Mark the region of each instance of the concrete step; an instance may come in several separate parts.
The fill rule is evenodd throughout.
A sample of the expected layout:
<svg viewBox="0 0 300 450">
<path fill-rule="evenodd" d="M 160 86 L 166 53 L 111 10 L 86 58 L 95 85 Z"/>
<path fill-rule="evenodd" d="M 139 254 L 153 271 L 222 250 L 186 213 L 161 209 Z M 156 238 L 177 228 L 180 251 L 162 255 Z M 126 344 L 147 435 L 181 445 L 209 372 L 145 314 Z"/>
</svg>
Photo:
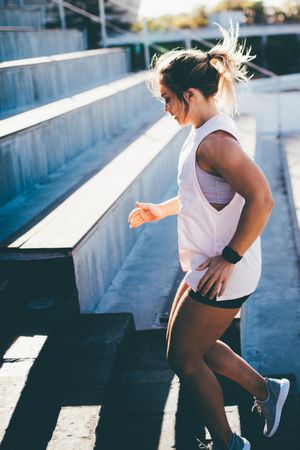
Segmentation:
<svg viewBox="0 0 300 450">
<path fill-rule="evenodd" d="M 147 115 L 141 117 L 132 123 L 127 129 L 117 136 L 108 141 L 96 144 L 73 158 L 41 182 L 36 184 L 19 196 L 4 205 L 0 210 L 0 247 L 5 247 L 15 240 L 38 223 L 77 189 L 103 168 L 115 157 L 130 145 L 135 140 L 145 133 L 149 127 L 161 118 L 161 112 L 156 110 L 147 111 Z"/>
<path fill-rule="evenodd" d="M 96 449 L 109 450 L 130 450 L 170 450 L 174 448 L 178 450 L 194 450 L 199 449 L 197 439 L 209 443 L 210 437 L 202 422 L 199 414 L 192 405 L 178 378 L 169 367 L 166 357 L 165 329 L 137 331 L 129 349 L 125 367 L 120 382 L 116 384 L 106 422 L 99 437 Z M 238 397 L 239 388 L 228 380 L 220 379 L 224 393 L 227 415 L 235 431 L 240 432 L 240 427 L 236 401 Z M 234 348 L 238 339 L 238 330 L 236 320 L 221 339 L 230 344 L 232 338 Z"/>
<path fill-rule="evenodd" d="M 70 276 L 70 268 L 65 264 L 57 261 L 36 266 L 23 268 L 20 272 L 18 265 L 12 266 L 13 280 L 6 292 L 6 302 L 1 301 L 0 336 L 0 354 L 1 358 L 0 373 L 0 443 L 1 449 L 9 450 L 21 448 L 25 450 L 35 449 L 34 442 L 39 434 L 39 421 L 43 408 L 51 407 L 51 393 L 48 389 L 49 381 L 47 377 L 56 363 L 65 339 L 79 316 L 79 310 Z M 52 279 L 56 280 L 55 286 Z"/>
<path fill-rule="evenodd" d="M 113 79 L 125 75 L 128 68 L 126 53 L 120 49 L 103 49 L 69 53 L 47 57 L 30 58 L 0 63 L 0 83 L 2 87 L 0 94 L 0 117 L 4 118 L 52 101 L 84 91 L 108 82 Z"/>
<path fill-rule="evenodd" d="M 166 117 L 159 121 L 125 149 L 91 179 L 85 183 L 56 208 L 29 230 L 1 250 L 2 261 L 35 259 L 40 260 L 56 257 L 63 258 L 71 256 L 74 264 L 77 289 L 82 312 L 94 312 L 99 300 L 124 261 L 139 233 L 133 234 L 128 226 L 127 215 L 135 199 L 147 192 L 146 199 L 157 201 L 162 197 L 176 177 L 177 158 L 187 130 L 180 130 L 174 120 Z M 114 220 L 119 216 L 122 220 Z"/>
<path fill-rule="evenodd" d="M 82 315 L 74 332 L 68 346 L 66 346 L 56 373 L 56 382 L 57 389 L 52 392 L 57 399 L 57 413 L 53 424 L 51 436 L 46 446 L 47 450 L 58 450 L 69 449 L 92 450 L 96 448 L 99 436 L 107 419 L 107 413 L 116 384 L 120 378 L 134 332 L 134 322 L 131 314 L 97 314 L 93 315 Z"/>
<path fill-rule="evenodd" d="M 25 6 L 21 7 L 15 6 L 0 6 L 0 26 L 32 27 L 34 29 L 40 29 L 45 25 L 45 20 L 44 9 L 38 6 Z"/>
<path fill-rule="evenodd" d="M 70 52 L 82 51 L 87 47 L 83 33 L 77 30 L 62 30 L 58 29 L 52 30 L 28 30 L 24 29 L 16 30 L 2 29 L 0 32 L 0 62 L 14 60 L 59 54 Z"/>
<path fill-rule="evenodd" d="M 122 132 L 136 119 L 153 107 L 158 108 L 145 85 L 146 74 L 142 72 L 81 93 L 31 110 L 3 120 L 0 125 L 0 159 L 7 169 L 0 181 L 0 205 L 2 205 L 20 194 L 36 183 L 41 181 L 68 161 L 82 152 L 100 142 L 105 146 L 107 141 Z"/>
<path fill-rule="evenodd" d="M 290 210 L 292 222 L 293 236 L 296 244 L 295 248 L 300 261 L 300 158 L 299 154 L 300 136 L 299 134 L 294 134 L 292 135 L 287 135 L 281 139 L 281 150 L 283 170 L 285 184 L 287 191 L 287 196 L 290 207 Z"/>
<path fill-rule="evenodd" d="M 281 149 L 281 142 L 273 135 L 259 136 L 257 142 L 257 161 L 264 171 L 270 183 L 276 207 L 274 209 L 262 236 L 263 272 L 258 288 L 246 303 L 242 311 L 242 330 L 241 334 L 242 342 L 242 354 L 245 359 L 260 372 L 275 374 L 286 373 L 295 374 L 298 384 L 298 392 L 300 388 L 300 357 L 299 342 L 300 336 L 299 319 L 300 315 L 299 302 L 300 283 L 299 264 L 299 254 L 294 240 L 296 227 L 294 219 L 295 215 L 294 207 L 291 207 L 286 181 L 289 181 L 289 175 L 284 176 L 285 172 Z M 291 178 L 292 182 L 296 182 L 298 144 L 292 146 L 290 156 Z"/>
<path fill-rule="evenodd" d="M 139 198 L 145 201 L 161 201 L 176 180 L 176 171 L 178 154 L 188 129 L 180 130 L 172 119 L 165 117 L 156 123 L 92 178 L 86 182 L 64 201 L 25 231 L 21 230 L 16 239 L 11 239 L 3 245 L 0 256 L 3 261 L 13 260 L 42 259 L 72 255 L 79 300 L 82 312 L 94 312 L 96 308 L 108 308 L 111 303 L 114 313 L 125 306 L 114 293 L 120 282 L 125 290 L 131 285 L 128 269 L 122 271 L 106 298 L 111 300 L 99 303 L 113 279 L 125 261 L 130 250 L 144 229 L 130 230 L 127 221 L 128 214 L 134 205 L 134 201 Z M 244 130 L 245 149 L 250 152 L 255 141 L 254 124 L 252 119 L 242 118 Z M 172 270 L 177 270 L 178 265 L 175 244 L 175 237 L 167 252 L 169 260 L 173 259 Z M 17 214 L 5 223 L 8 210 L 3 210 L 2 228 L 9 228 L 14 220 L 19 219 Z M 126 305 L 130 311 L 137 314 L 138 326 L 144 326 L 139 320 L 143 313 L 133 309 L 134 301 Z M 161 238 L 157 233 L 153 240 L 153 255 L 160 244 Z M 163 235 L 170 237 L 169 230 L 174 230 L 172 221 L 161 226 L 166 227 Z M 15 206 L 14 213 L 22 210 L 22 200 Z M 125 218 L 121 222 L 114 220 L 117 216 Z M 139 266 L 135 261 L 134 277 Z M 157 302 L 153 302 L 154 307 L 157 308 Z"/>
<path fill-rule="evenodd" d="M 179 400 L 179 380 L 170 369 L 165 358 L 165 330 L 140 331 L 136 333 L 135 338 L 129 351 L 124 372 L 119 384 L 115 386 L 114 396 L 111 400 L 108 417 L 105 426 L 100 434 L 97 449 L 107 450 L 120 449 L 167 450 L 175 447 L 176 414 Z"/>
</svg>

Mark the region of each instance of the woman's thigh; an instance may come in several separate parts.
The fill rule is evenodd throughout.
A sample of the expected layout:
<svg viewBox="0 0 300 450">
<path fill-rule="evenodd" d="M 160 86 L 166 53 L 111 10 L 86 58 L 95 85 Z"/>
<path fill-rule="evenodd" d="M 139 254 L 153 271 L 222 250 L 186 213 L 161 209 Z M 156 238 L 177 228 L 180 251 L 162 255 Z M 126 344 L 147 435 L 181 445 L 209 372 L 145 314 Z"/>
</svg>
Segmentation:
<svg viewBox="0 0 300 450">
<path fill-rule="evenodd" d="M 184 363 L 191 366 L 199 364 L 204 355 L 215 343 L 220 336 L 222 336 L 238 312 L 239 308 L 232 309 L 220 308 L 203 304 L 193 299 L 185 292 L 181 297 L 177 305 L 170 324 L 169 337 L 167 344 L 167 354 L 169 361 L 176 363 Z"/>
<path fill-rule="evenodd" d="M 172 318 L 175 312 L 177 306 L 181 298 L 184 293 L 189 287 L 187 283 L 185 283 L 185 280 L 182 280 L 178 288 L 172 304 L 170 314 L 169 312 L 168 327 L 167 325 L 166 339 L 168 340 L 170 325 L 172 322 Z"/>
</svg>

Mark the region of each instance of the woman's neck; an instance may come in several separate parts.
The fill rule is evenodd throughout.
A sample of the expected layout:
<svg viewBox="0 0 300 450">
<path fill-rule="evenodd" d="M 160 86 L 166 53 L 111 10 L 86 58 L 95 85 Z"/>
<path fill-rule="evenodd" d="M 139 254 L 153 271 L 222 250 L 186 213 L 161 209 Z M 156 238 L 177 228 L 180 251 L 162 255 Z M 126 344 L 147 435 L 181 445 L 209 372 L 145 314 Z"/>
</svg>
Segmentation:
<svg viewBox="0 0 300 450">
<path fill-rule="evenodd" d="M 200 127 L 206 122 L 214 116 L 220 114 L 220 112 L 215 104 L 215 102 L 205 106 L 205 112 L 203 113 L 204 108 L 198 108 L 201 112 L 201 114 L 195 114 L 195 116 L 192 120 L 192 124 L 194 128 L 198 128 Z"/>
</svg>

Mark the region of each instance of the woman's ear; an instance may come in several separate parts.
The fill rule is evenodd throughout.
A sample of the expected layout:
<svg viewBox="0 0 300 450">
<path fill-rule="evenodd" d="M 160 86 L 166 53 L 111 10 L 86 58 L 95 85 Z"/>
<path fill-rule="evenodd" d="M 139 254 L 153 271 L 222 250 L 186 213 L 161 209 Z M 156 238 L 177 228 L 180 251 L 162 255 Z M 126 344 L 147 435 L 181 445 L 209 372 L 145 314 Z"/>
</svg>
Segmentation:
<svg viewBox="0 0 300 450">
<path fill-rule="evenodd" d="M 189 102 L 193 98 L 194 94 L 194 93 L 192 89 L 189 89 L 185 91 L 184 94 L 185 99 Z"/>
</svg>

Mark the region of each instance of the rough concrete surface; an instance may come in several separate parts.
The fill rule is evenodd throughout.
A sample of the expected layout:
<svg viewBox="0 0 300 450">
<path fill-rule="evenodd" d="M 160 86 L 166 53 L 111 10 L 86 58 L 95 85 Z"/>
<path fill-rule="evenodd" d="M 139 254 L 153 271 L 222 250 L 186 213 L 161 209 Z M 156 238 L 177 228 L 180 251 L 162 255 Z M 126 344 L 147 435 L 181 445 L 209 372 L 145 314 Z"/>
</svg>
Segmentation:
<svg viewBox="0 0 300 450">
<path fill-rule="evenodd" d="M 274 136 L 258 136 L 257 160 L 264 171 L 270 183 L 276 206 L 273 211 L 268 224 L 262 235 L 263 268 L 261 280 L 257 290 L 243 307 L 242 320 L 242 356 L 258 370 L 263 373 L 294 373 L 298 380 L 298 388 L 300 388 L 300 305 L 299 301 L 300 285 L 298 262 L 293 235 L 290 210 L 282 170 L 282 163 L 280 155 L 279 143 Z"/>
</svg>

